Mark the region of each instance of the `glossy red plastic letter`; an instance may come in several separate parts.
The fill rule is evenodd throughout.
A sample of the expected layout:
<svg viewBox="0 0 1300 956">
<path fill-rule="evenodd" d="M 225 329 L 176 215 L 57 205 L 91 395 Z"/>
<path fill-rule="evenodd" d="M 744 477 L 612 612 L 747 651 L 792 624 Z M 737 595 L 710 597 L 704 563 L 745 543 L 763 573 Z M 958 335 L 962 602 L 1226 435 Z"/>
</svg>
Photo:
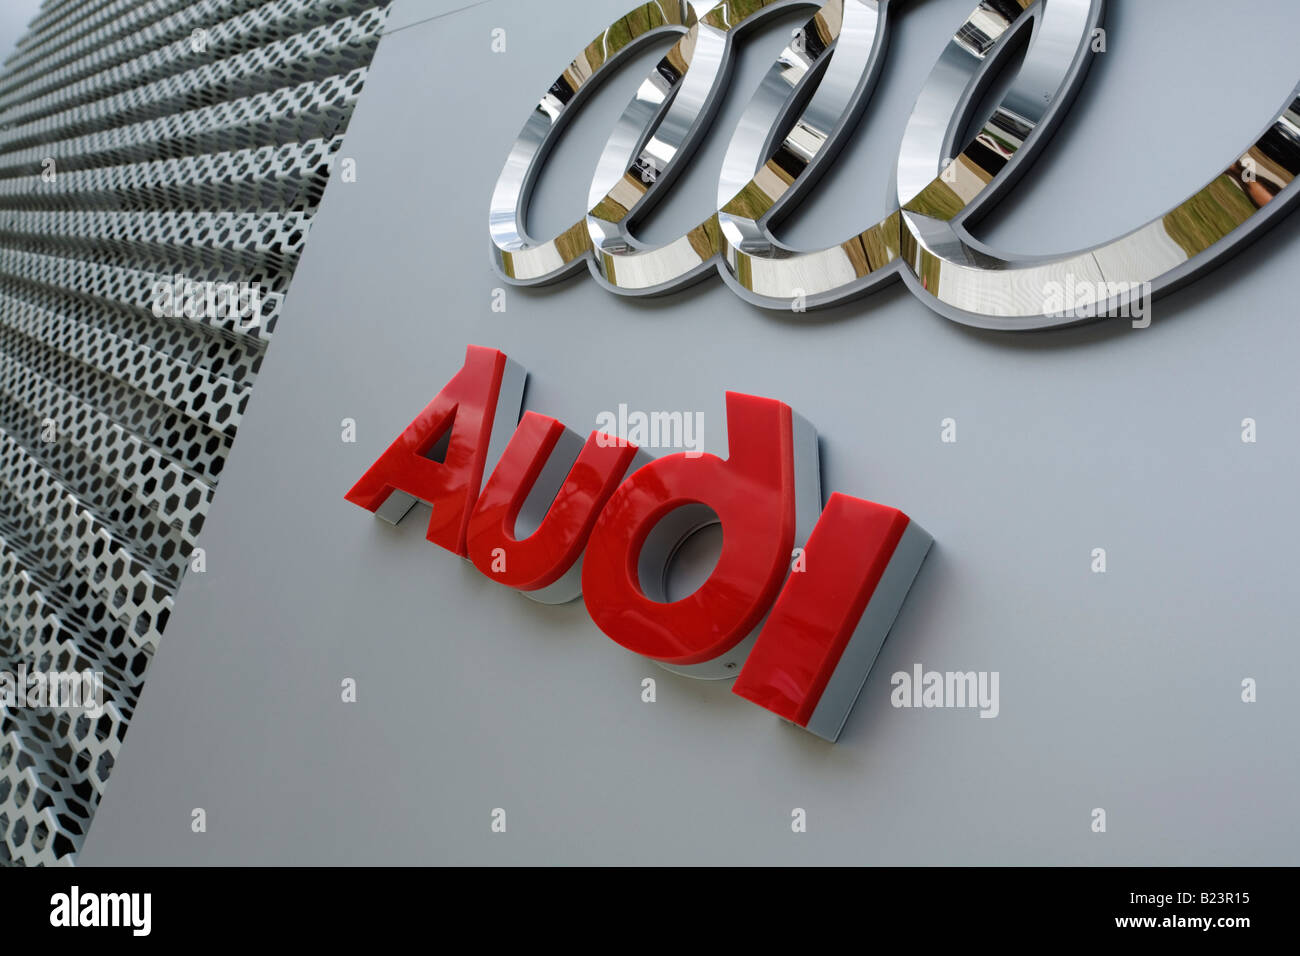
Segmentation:
<svg viewBox="0 0 1300 956">
<path fill-rule="evenodd" d="M 726 399 L 730 457 L 724 460 L 712 454 L 690 459 L 684 452 L 661 458 L 634 472 L 610 500 L 592 532 L 583 569 L 583 592 L 587 607 L 597 625 L 616 642 L 641 655 L 682 668 L 719 660 L 753 632 L 775 597 L 788 570 L 796 523 L 793 417 L 789 407 L 777 401 L 729 392 Z M 662 603 L 649 597 L 641 586 L 641 553 L 657 524 L 685 508 L 710 507 L 722 523 L 723 547 L 713 574 L 694 594 L 672 603 Z M 702 672 L 695 676 L 727 676 Z"/>
<path fill-rule="evenodd" d="M 520 540 L 514 534 L 520 513 L 563 436 L 581 441 L 559 421 L 529 411 L 524 417 L 483 490 L 470 521 L 467 540 L 469 557 L 483 574 L 506 586 L 527 592 L 540 592 L 557 583 L 570 571 L 581 556 L 600 511 L 617 488 L 638 450 L 633 445 L 599 441 L 595 432 L 587 439 L 535 532 Z M 553 604 L 578 597 L 579 587 L 575 579 L 572 588 L 545 600 Z"/>
<path fill-rule="evenodd" d="M 735 686 L 733 692 L 831 741 L 837 737 L 931 543 L 931 537 L 898 510 L 837 493 L 832 495 L 809 540 L 805 554 L 806 570 L 791 575 L 775 604 Z"/>
<path fill-rule="evenodd" d="M 433 506 L 427 539 L 453 553 L 466 554 L 466 530 L 482 481 L 507 359 L 501 351 L 469 345 L 463 367 L 345 496 L 347 500 L 396 523 L 416 499 Z M 427 456 L 450 429 L 450 436 L 442 463 Z M 405 495 L 394 505 L 385 506 L 393 494 Z"/>
</svg>

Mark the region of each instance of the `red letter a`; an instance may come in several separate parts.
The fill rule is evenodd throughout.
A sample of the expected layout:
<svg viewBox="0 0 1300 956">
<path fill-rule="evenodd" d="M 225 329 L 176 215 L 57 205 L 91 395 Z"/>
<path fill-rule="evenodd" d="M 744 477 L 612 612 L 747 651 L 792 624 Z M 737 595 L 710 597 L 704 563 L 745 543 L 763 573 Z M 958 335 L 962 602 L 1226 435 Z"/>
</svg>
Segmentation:
<svg viewBox="0 0 1300 956">
<path fill-rule="evenodd" d="M 515 425 L 522 396 L 524 371 L 500 351 L 469 345 L 463 367 L 344 497 L 395 525 L 419 499 L 433 507 L 427 535 L 429 541 L 462 556 L 466 555 L 466 530 L 489 458 L 502 449 Z M 445 443 L 445 453 L 435 457 L 430 454 Z"/>
</svg>

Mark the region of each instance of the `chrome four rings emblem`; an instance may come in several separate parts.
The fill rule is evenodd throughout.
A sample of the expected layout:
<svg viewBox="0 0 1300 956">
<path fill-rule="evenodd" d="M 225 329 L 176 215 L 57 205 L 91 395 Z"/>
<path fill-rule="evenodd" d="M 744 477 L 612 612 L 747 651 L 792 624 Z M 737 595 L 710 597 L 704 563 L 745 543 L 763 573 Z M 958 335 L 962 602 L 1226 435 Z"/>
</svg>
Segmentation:
<svg viewBox="0 0 1300 956">
<path fill-rule="evenodd" d="M 1008 189 L 1060 121 L 1085 77 L 1099 37 L 1104 0 L 983 0 L 955 33 L 920 92 L 903 137 L 895 173 L 895 212 L 834 247 L 798 251 L 780 243 L 769 230 L 824 173 L 866 107 L 884 60 L 890 11 L 900 0 L 727 0 L 717 3 L 653 0 L 629 12 L 595 39 L 549 87 L 512 147 L 490 203 L 493 264 L 506 280 L 519 285 L 547 284 L 587 267 L 599 283 L 621 295 L 670 293 L 717 272 L 744 300 L 773 309 L 829 306 L 863 295 L 899 275 L 930 308 L 967 325 L 1012 330 L 1043 328 L 1133 311 L 1139 299 L 1173 290 L 1208 270 L 1280 218 L 1295 202 L 1300 171 L 1300 87 L 1295 89 L 1255 142 L 1201 189 L 1166 214 L 1118 238 L 1081 252 L 1049 257 L 1006 256 L 976 240 L 962 225 Z M 772 14 L 798 7 L 818 7 L 766 74 L 729 142 L 718 184 L 717 211 L 683 236 L 659 246 L 637 240 L 631 228 L 664 194 L 702 139 L 719 105 L 737 35 Z M 587 93 L 633 51 L 653 38 L 681 36 L 641 85 L 612 131 L 598 162 L 584 219 L 549 240 L 533 239 L 523 226 L 529 195 L 550 148 Z M 957 142 L 1014 36 L 1031 30 L 1024 58 L 990 118 L 968 143 Z M 1059 289 L 1097 289 L 1085 309 L 1071 308 Z"/>
</svg>

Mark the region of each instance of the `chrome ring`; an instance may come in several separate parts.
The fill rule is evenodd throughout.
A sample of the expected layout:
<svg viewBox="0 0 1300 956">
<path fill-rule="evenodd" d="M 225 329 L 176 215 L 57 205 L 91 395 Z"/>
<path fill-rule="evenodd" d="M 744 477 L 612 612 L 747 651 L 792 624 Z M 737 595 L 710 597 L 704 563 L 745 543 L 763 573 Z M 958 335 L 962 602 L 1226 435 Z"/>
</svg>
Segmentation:
<svg viewBox="0 0 1300 956">
<path fill-rule="evenodd" d="M 848 301 L 890 282 L 902 271 L 900 217 L 896 206 L 895 211 L 863 232 L 833 246 L 815 251 L 797 251 L 782 244 L 772 236 L 765 223 L 734 218 L 727 219 L 724 280 L 745 300 L 767 308 L 817 308 Z M 938 172 L 964 125 L 1009 38 L 1034 22 L 1042 6 L 1030 0 L 984 0 L 968 16 L 944 50 L 918 98 L 906 128 L 895 175 L 897 193 L 909 197 L 922 192 Z M 1063 2 L 1087 6 L 1090 2 L 1099 18 L 1102 0 L 1049 0 L 1055 6 Z M 833 96 L 847 86 L 846 77 L 830 88 Z M 855 105 L 859 113 L 865 106 L 865 97 Z"/>
<path fill-rule="evenodd" d="M 950 319 L 974 327 L 1007 330 L 1029 330 L 1076 324 L 1103 316 L 1145 313 L 1145 302 L 1186 283 L 1241 248 L 1294 203 L 1300 192 L 1294 185 L 1300 165 L 1300 86 L 1294 91 L 1257 141 L 1209 184 L 1169 212 L 1118 238 L 1080 252 L 1055 256 L 1005 256 L 970 236 L 963 225 L 995 185 L 1006 185 L 1033 145 L 1057 124 L 1087 70 L 1087 48 L 1069 50 L 1080 29 L 1088 37 L 1099 23 L 1100 10 L 1084 11 L 1083 0 L 1044 0 L 1046 5 L 1017 78 L 980 134 L 941 174 L 901 207 L 906 282 L 923 302 Z M 900 197 L 905 195 L 903 160 L 899 161 Z"/>
<path fill-rule="evenodd" d="M 530 238 L 524 225 L 525 213 L 537 176 L 563 128 L 589 94 L 633 52 L 658 37 L 682 33 L 696 24 L 695 4 L 682 0 L 650 0 L 622 17 L 594 39 L 554 82 L 533 110 L 513 146 L 492 195 L 489 220 L 494 267 L 513 283 L 541 284 L 559 279 L 578 269 L 591 251 L 585 221 L 579 221 L 553 238 L 541 241 Z"/>
<path fill-rule="evenodd" d="M 646 83 L 628 108 L 604 150 L 590 192 L 587 221 L 594 252 L 591 271 L 601 284 L 622 295 L 652 295 L 677 290 L 715 271 L 722 246 L 720 213 L 716 212 L 678 239 L 654 247 L 636 239 L 631 230 L 639 213 L 645 212 L 657 189 L 669 183 L 712 119 L 734 54 L 735 36 L 767 16 L 794 7 L 815 5 L 808 0 L 734 0 L 711 9 L 662 62 L 657 73 L 671 84 Z M 824 78 L 785 144 L 767 142 L 797 101 L 800 91 L 846 55 L 843 27 L 866 60 L 877 64 L 885 28 L 883 10 L 888 0 L 828 0 L 800 30 L 771 67 L 747 109 L 729 147 L 718 185 L 718 207 L 725 212 L 733 204 L 739 208 L 777 189 L 776 182 L 788 178 L 780 192 L 805 185 L 819 168 L 818 155 L 831 153 L 830 131 L 838 141 L 856 115 L 848 115 L 849 104 L 826 108 L 833 89 Z M 788 170 L 774 167 L 777 155 L 789 143 L 804 154 L 789 154 Z M 628 147 L 639 140 L 645 144 L 638 150 Z M 672 101 L 655 116 L 667 99 Z"/>
<path fill-rule="evenodd" d="M 596 59 L 595 76 L 632 40 L 671 29 L 685 33 L 629 104 L 607 143 L 591 187 L 588 217 L 549 243 L 533 244 L 516 224 L 528 190 L 564 111 L 574 103 L 543 100 L 513 150 L 493 198 L 492 227 L 497 269 L 511 282 L 534 285 L 572 273 L 586 260 L 600 284 L 621 294 L 644 295 L 676 290 L 717 270 L 738 295 L 764 308 L 812 308 L 839 303 L 873 290 L 898 274 L 930 308 L 964 325 L 1013 330 L 1051 327 L 1129 311 L 1139 299 L 1177 288 L 1236 251 L 1293 206 L 1300 189 L 1300 86 L 1295 89 L 1261 136 L 1220 175 L 1171 212 L 1111 242 L 1077 253 L 1051 257 L 1004 256 L 972 237 L 965 227 L 982 208 L 1005 193 L 1061 120 L 1086 76 L 1105 0 L 982 0 L 948 43 L 918 97 L 904 135 L 894 173 L 896 211 L 857 236 L 826 249 L 806 253 L 783 246 L 770 234 L 771 225 L 822 173 L 869 101 L 883 58 L 888 31 L 887 0 L 829 0 L 803 30 L 809 46 L 789 45 L 768 72 L 731 138 L 718 185 L 718 211 L 685 236 L 655 248 L 636 241 L 629 228 L 674 178 L 715 111 L 737 31 L 778 10 L 811 4 L 811 0 L 728 0 L 695 17 L 692 4 L 649 3 L 635 11 L 648 17 L 646 27 Z M 1033 28 L 1025 59 L 991 117 L 951 161 L 956 141 L 1015 35 Z M 1083 314 L 1061 290 L 1101 289 Z"/>
</svg>

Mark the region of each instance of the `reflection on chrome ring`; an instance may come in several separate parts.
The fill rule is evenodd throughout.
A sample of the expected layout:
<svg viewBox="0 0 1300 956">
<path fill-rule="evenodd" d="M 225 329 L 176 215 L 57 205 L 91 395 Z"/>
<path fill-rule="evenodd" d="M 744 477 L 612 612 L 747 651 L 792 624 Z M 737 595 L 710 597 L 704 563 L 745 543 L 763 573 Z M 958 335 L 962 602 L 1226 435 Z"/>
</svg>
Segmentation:
<svg viewBox="0 0 1300 956">
<path fill-rule="evenodd" d="M 1175 209 L 1122 237 L 1078 253 L 1049 257 L 1007 256 L 977 241 L 962 225 L 979 209 L 1004 194 L 1062 118 L 1084 80 L 1100 34 L 1105 0 L 983 0 L 955 32 L 923 87 L 905 131 L 895 171 L 896 209 L 884 220 L 827 250 L 799 251 L 779 243 L 770 230 L 816 184 L 865 110 L 884 60 L 891 0 L 829 0 L 821 5 L 768 70 L 731 137 L 719 179 L 716 213 L 677 240 L 654 247 L 637 239 L 631 228 L 665 192 L 708 130 L 717 108 L 738 34 L 772 14 L 814 4 L 807 0 L 730 0 L 715 4 L 655 0 L 637 8 L 600 35 L 552 86 L 519 136 L 494 191 L 490 217 L 494 265 L 507 281 L 527 286 L 555 281 L 587 265 L 598 282 L 620 295 L 652 295 L 675 291 L 717 272 L 740 297 L 765 308 L 802 310 L 844 303 L 899 276 L 933 310 L 970 326 L 1016 330 L 1065 325 L 1107 315 L 1136 313 L 1150 296 L 1177 288 L 1227 257 L 1291 207 L 1300 191 L 1300 87 L 1293 91 L 1260 137 L 1225 170 Z M 529 195 L 547 152 L 584 93 L 643 41 L 677 33 L 681 37 L 640 87 L 607 140 L 590 187 L 587 217 L 550 241 L 534 242 L 521 225 Z M 957 141 L 1014 36 L 1031 31 L 1023 61 L 987 121 L 966 144 Z"/>
</svg>

